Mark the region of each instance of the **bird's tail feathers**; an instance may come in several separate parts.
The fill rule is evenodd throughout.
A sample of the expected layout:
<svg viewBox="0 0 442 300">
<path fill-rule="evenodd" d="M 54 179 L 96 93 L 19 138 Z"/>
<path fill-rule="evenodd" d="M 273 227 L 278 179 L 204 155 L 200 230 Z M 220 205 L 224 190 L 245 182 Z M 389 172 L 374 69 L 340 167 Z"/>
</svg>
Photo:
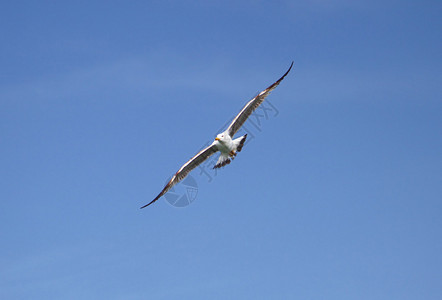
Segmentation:
<svg viewBox="0 0 442 300">
<path fill-rule="evenodd" d="M 245 134 L 245 135 L 234 140 L 233 139 L 233 143 L 234 143 L 236 147 L 236 151 L 239 152 L 241 152 L 242 149 L 246 140 L 247 136 L 247 134 Z"/>
</svg>

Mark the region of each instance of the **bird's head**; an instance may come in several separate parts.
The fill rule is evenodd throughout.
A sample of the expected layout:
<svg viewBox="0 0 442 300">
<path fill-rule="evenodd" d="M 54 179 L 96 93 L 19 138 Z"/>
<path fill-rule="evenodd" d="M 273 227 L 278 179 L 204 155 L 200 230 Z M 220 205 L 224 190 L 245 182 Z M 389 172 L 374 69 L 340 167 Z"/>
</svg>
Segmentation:
<svg viewBox="0 0 442 300">
<path fill-rule="evenodd" d="M 225 141 L 226 134 L 225 133 L 221 133 L 216 136 L 215 141 L 217 141 L 221 142 Z"/>
</svg>

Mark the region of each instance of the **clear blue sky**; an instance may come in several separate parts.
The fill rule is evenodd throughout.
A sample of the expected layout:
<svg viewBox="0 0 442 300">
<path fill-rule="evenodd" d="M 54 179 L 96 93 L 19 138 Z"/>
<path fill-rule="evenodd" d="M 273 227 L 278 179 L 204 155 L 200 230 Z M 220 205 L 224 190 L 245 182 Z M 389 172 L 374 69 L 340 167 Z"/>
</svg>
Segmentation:
<svg viewBox="0 0 442 300">
<path fill-rule="evenodd" d="M 441 4 L 437 1 L 314 1 L 293 1 L 7 1 L 0 10 L 0 169 L 0 299 L 406 299 L 442 299 L 442 67 Z M 268 99 L 280 113 L 263 121 L 259 130 L 233 163 L 221 170 L 211 183 L 194 171 L 193 177 L 198 183 L 198 198 L 186 208 L 174 208 L 163 199 L 143 210 L 138 209 L 158 195 L 168 177 L 203 146 L 252 97 L 282 75 L 293 59 L 295 67 Z"/>
</svg>

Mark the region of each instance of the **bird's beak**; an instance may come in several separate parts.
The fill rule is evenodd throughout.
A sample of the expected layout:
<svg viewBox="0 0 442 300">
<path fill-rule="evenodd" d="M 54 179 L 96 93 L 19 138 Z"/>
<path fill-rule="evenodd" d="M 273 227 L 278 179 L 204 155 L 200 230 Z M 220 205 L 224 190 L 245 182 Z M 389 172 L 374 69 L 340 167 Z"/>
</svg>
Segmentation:
<svg viewBox="0 0 442 300">
<path fill-rule="evenodd" d="M 218 141 L 221 139 L 217 137 L 214 139 Z"/>
</svg>

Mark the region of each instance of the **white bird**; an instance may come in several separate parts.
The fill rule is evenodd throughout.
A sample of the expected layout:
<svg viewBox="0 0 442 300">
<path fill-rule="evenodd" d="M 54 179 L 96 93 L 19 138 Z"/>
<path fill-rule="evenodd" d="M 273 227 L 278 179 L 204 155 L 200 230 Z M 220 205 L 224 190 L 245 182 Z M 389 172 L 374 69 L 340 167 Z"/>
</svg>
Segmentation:
<svg viewBox="0 0 442 300">
<path fill-rule="evenodd" d="M 218 134 L 212 144 L 199 152 L 181 167 L 166 185 L 160 193 L 149 203 L 141 207 L 142 208 L 146 207 L 155 202 L 166 193 L 175 185 L 186 177 L 190 172 L 207 159 L 218 151 L 220 151 L 220 156 L 214 168 L 220 168 L 230 163 L 241 150 L 247 137 L 247 134 L 238 138 L 233 139 L 234 134 L 238 131 L 255 109 L 260 105 L 273 89 L 275 89 L 284 78 L 290 71 L 293 65 L 293 61 L 289 68 L 283 76 L 248 102 L 235 118 L 229 126 L 226 131 Z"/>
</svg>

